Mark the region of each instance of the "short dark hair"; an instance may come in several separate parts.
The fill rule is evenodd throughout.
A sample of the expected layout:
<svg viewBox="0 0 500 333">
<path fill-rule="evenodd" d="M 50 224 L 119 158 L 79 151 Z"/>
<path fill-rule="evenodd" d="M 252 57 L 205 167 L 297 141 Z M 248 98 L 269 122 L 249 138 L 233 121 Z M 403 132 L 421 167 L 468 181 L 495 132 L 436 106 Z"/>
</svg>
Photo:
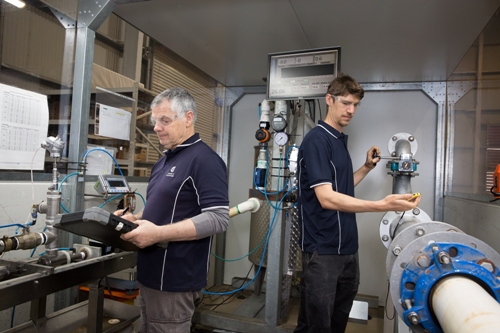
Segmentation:
<svg viewBox="0 0 500 333">
<path fill-rule="evenodd" d="M 328 88 L 327 93 L 334 96 L 345 96 L 350 94 L 354 96 L 360 100 L 364 97 L 364 90 L 361 86 L 355 79 L 348 75 L 342 73 L 338 73 L 337 77 L 329 84 Z"/>
</svg>

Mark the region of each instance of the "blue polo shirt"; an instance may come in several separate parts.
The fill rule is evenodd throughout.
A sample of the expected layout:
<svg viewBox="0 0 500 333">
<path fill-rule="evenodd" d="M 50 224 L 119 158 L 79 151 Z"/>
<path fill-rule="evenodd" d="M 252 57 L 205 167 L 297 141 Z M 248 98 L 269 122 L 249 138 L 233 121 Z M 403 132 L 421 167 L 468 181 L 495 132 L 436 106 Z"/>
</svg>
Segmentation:
<svg viewBox="0 0 500 333">
<path fill-rule="evenodd" d="M 147 189 L 147 203 L 143 213 L 143 218 L 159 225 L 164 225 L 178 222 L 198 215 L 205 211 L 222 207 L 229 208 L 226 165 L 220 157 L 195 134 L 183 143 L 172 150 L 167 150 L 153 167 Z M 207 237 L 202 239 L 191 241 L 169 242 L 167 249 L 152 247 L 139 251 L 137 265 L 138 281 L 145 286 L 154 289 L 172 292 L 197 291 L 206 286 L 212 237 Z"/>
<path fill-rule="evenodd" d="M 347 147 L 347 135 L 341 133 L 323 121 L 319 121 L 318 126 L 308 132 L 300 146 L 298 158 L 299 162 L 299 224 L 301 232 L 300 244 L 302 251 L 312 253 L 316 251 L 320 254 L 355 254 L 358 249 L 358 235 L 355 214 L 322 208 L 314 192 L 314 187 L 323 184 L 329 184 L 333 190 L 354 197 L 354 180 L 352 162 Z"/>
</svg>

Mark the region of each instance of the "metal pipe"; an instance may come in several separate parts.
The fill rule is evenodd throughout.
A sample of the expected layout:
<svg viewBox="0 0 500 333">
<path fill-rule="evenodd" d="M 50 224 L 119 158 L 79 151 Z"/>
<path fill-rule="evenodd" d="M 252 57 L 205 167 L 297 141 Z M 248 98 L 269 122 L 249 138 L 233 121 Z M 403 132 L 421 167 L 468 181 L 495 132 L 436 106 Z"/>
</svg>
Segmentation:
<svg viewBox="0 0 500 333">
<path fill-rule="evenodd" d="M 9 237 L 5 236 L 0 242 L 0 253 L 8 252 L 12 250 L 27 249 L 32 249 L 40 245 L 46 244 L 54 239 L 54 237 L 52 234 L 45 232 L 38 233 L 34 232 L 27 232 L 21 235 Z"/>
<path fill-rule="evenodd" d="M 411 180 L 412 176 L 411 175 L 407 175 L 399 174 L 400 175 L 395 175 L 393 179 L 393 186 L 392 193 L 395 194 L 401 194 L 412 193 Z"/>
<path fill-rule="evenodd" d="M 393 180 L 393 194 L 399 194 L 412 193 L 411 182 L 412 174 L 405 174 L 399 173 L 394 175 Z M 395 151 L 391 153 L 400 158 L 402 154 L 413 156 L 410 142 L 406 139 L 398 139 L 395 144 Z"/>
<path fill-rule="evenodd" d="M 53 236 L 47 244 L 46 247 L 46 251 L 47 255 L 52 256 L 57 256 L 58 242 L 58 230 L 53 227 L 55 223 L 54 221 L 56 217 L 59 212 L 59 208 L 61 197 L 61 195 L 56 188 L 47 192 L 46 221 L 46 232 Z"/>
<path fill-rule="evenodd" d="M 468 278 L 460 276 L 451 276 L 441 279 L 436 285 L 431 296 L 431 301 L 433 310 L 444 332 L 457 333 L 495 333 L 499 331 L 500 325 L 500 304 L 483 288 L 475 282 Z"/>
<path fill-rule="evenodd" d="M 395 145 L 396 149 L 396 156 L 400 156 L 402 154 L 412 154 L 410 142 L 405 139 L 401 139 L 397 141 Z"/>
</svg>

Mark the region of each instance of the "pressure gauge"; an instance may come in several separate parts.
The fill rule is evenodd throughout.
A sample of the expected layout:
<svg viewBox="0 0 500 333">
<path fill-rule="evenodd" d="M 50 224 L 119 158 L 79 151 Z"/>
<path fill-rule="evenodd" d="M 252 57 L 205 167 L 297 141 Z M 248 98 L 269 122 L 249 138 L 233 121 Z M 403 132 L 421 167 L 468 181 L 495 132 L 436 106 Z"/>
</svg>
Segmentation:
<svg viewBox="0 0 500 333">
<path fill-rule="evenodd" d="M 279 115 L 275 115 L 272 121 L 272 127 L 276 132 L 280 132 L 284 131 L 287 126 L 287 123 L 283 116 Z"/>
<path fill-rule="evenodd" d="M 282 146 L 286 145 L 288 141 L 288 135 L 284 132 L 277 132 L 275 135 L 274 140 L 277 145 Z"/>
<path fill-rule="evenodd" d="M 400 160 L 398 164 L 398 171 L 403 172 L 412 172 L 413 170 L 413 164 L 412 155 L 410 154 L 401 154 L 400 156 Z"/>
<path fill-rule="evenodd" d="M 411 163 L 407 161 L 403 161 L 401 165 L 403 170 L 408 170 L 410 169 L 410 165 Z"/>
</svg>

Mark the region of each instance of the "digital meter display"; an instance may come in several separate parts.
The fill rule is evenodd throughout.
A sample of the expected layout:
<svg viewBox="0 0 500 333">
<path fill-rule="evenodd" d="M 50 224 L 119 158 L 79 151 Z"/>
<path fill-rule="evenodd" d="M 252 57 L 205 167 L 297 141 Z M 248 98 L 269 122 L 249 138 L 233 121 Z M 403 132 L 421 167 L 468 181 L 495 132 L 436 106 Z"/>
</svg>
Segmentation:
<svg viewBox="0 0 500 333">
<path fill-rule="evenodd" d="M 297 99 L 320 98 L 325 97 L 329 83 L 336 77 L 340 67 L 340 47 L 335 47 L 331 48 L 317 49 L 280 53 L 273 53 L 268 55 L 267 100 L 285 99 Z"/>
<path fill-rule="evenodd" d="M 110 195 L 123 194 L 131 192 L 130 188 L 124 176 L 112 175 L 99 175 L 96 183 L 94 186 L 97 192 L 105 196 L 105 197 Z"/>
<path fill-rule="evenodd" d="M 118 188 L 122 187 L 125 188 L 126 186 L 126 185 L 122 179 L 118 180 L 108 179 L 108 183 L 110 188 Z"/>
</svg>

